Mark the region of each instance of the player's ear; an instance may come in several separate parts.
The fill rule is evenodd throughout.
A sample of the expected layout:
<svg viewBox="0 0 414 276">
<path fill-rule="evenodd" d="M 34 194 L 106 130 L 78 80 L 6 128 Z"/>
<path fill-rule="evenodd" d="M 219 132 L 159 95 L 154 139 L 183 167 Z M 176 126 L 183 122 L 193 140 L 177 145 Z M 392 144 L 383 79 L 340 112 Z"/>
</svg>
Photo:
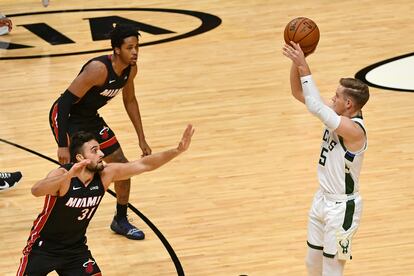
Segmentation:
<svg viewBox="0 0 414 276">
<path fill-rule="evenodd" d="M 115 46 L 114 50 L 117 55 L 120 55 L 120 48 L 116 47 Z"/>
<path fill-rule="evenodd" d="M 84 160 L 84 158 L 82 154 L 78 153 L 77 155 L 76 153 L 76 160 L 79 162 L 83 160 Z"/>
<path fill-rule="evenodd" d="M 350 109 L 354 107 L 354 105 L 353 101 L 349 98 L 347 98 L 345 104 L 347 109 Z"/>
</svg>

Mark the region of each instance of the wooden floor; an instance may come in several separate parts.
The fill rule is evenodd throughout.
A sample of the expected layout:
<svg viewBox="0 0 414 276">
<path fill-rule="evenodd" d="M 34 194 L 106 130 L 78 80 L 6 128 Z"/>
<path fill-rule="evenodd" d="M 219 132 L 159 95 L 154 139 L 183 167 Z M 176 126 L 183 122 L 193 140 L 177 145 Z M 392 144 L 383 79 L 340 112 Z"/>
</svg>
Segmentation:
<svg viewBox="0 0 414 276">
<path fill-rule="evenodd" d="M 290 96 L 289 75 L 290 62 L 281 54 L 284 25 L 296 16 L 310 17 L 316 21 L 321 31 L 321 39 L 317 51 L 308 59 L 323 96 L 331 97 L 340 77 L 353 76 L 360 69 L 377 62 L 413 51 L 414 34 L 412 30 L 413 1 L 325 1 L 321 0 L 296 2 L 275 0 L 219 1 L 111 1 L 53 1 L 47 9 L 41 6 L 40 0 L 5 0 L 0 2 L 0 11 L 6 15 L 39 11 L 98 8 L 159 8 L 200 11 L 222 18 L 222 24 L 211 31 L 181 40 L 140 48 L 139 71 L 135 84 L 147 140 L 155 152 L 175 146 L 186 124 L 193 123 L 196 131 L 191 149 L 172 163 L 154 172 L 134 177 L 130 201 L 157 226 L 174 248 L 186 275 L 250 275 L 306 275 L 305 265 L 307 212 L 313 195 L 317 188 L 316 169 L 322 132 L 322 125 Z M 364 211 L 361 225 L 354 240 L 352 261 L 347 264 L 345 275 L 414 275 L 414 151 L 413 142 L 414 94 L 371 88 L 371 98 L 364 111 L 369 138 L 369 149 L 366 155 L 361 180 L 361 190 L 364 200 Z M 0 137 L 56 159 L 56 147 L 48 125 L 48 114 L 51 104 L 67 87 L 85 61 L 100 53 L 31 59 L 0 60 Z M 30 187 L 56 165 L 33 154 L 0 142 L 0 171 L 22 171 L 24 177 L 16 189 L 0 194 L 0 275 L 14 275 L 33 220 L 42 208 L 43 199 L 32 197 Z M 143 241 L 131 241 L 115 235 L 109 229 L 115 206 L 115 199 L 107 194 L 87 231 L 89 245 L 104 275 L 177 275 L 175 267 L 162 243 L 145 223 L 130 212 L 133 222 L 146 232 L 147 238 Z M 123 107 L 121 97 L 117 97 L 100 112 L 116 133 L 128 158 L 132 160 L 140 156 L 136 135 Z M 0 49 L 0 59 L 16 53 L 20 55 L 47 54 L 55 48 L 27 31 L 20 25 L 38 22 L 40 16 L 12 17 L 15 27 L 11 34 L 0 37 L 0 41 L 37 46 L 14 51 Z M 91 42 L 84 19 L 91 15 L 67 17 L 61 14 L 44 19 L 60 26 L 68 36 L 81 39 L 78 45 L 59 48 L 63 51 L 109 47 L 109 41 Z M 141 21 L 179 32 L 185 32 L 197 28 L 201 22 L 193 17 L 143 13 Z M 156 35 L 143 33 L 141 43 L 156 40 Z"/>
</svg>

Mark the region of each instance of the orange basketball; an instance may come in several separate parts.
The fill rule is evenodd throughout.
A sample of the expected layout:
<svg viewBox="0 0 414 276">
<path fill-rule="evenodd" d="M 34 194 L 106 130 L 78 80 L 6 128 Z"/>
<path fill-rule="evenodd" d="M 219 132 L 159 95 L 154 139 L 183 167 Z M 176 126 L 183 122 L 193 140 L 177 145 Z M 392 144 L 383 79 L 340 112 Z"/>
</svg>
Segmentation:
<svg viewBox="0 0 414 276">
<path fill-rule="evenodd" d="M 294 41 L 300 45 L 305 55 L 311 53 L 315 50 L 317 45 L 319 41 L 320 35 L 319 29 L 315 22 L 308 18 L 304 17 L 299 17 L 290 21 L 286 26 L 284 32 L 284 39 L 286 43 L 290 45 L 290 41 Z"/>
</svg>

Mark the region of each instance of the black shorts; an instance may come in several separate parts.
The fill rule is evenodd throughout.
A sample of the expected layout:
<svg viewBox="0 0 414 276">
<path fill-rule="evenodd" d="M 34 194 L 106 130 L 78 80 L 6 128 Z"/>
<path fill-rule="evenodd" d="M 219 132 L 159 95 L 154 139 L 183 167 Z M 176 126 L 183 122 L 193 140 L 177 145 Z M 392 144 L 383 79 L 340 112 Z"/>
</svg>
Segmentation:
<svg viewBox="0 0 414 276">
<path fill-rule="evenodd" d="M 23 255 L 20 261 L 20 265 L 16 275 L 21 276 L 46 276 L 49 272 L 56 271 L 61 276 L 78 276 L 89 275 L 100 276 L 101 272 L 98 265 L 88 249 L 86 245 L 77 250 L 70 250 L 66 251 L 62 250 L 58 251 L 39 249 L 42 247 L 34 246 L 33 248 L 27 255 Z"/>
<path fill-rule="evenodd" d="M 70 117 L 68 123 L 68 132 L 67 134 L 68 138 L 75 133 L 79 131 L 84 131 L 92 133 L 95 137 L 100 145 L 100 148 L 106 157 L 121 147 L 116 138 L 115 134 L 109 127 L 103 119 L 98 115 L 95 116 L 83 117 Z M 55 102 L 52 107 L 50 111 L 49 118 L 49 123 L 54 137 L 56 142 L 58 143 L 58 134 L 57 113 L 58 111 L 57 106 L 57 102 Z"/>
</svg>

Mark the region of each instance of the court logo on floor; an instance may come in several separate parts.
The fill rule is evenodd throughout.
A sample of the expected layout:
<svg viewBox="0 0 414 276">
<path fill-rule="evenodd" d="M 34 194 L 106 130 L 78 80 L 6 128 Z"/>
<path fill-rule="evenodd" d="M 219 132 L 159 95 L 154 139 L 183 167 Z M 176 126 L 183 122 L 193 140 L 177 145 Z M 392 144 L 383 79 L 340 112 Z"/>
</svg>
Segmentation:
<svg viewBox="0 0 414 276">
<path fill-rule="evenodd" d="M 414 79 L 412 73 L 414 66 L 414 53 L 411 53 L 399 56 L 375 63 L 362 69 L 356 73 L 355 77 L 370 86 L 382 89 L 404 92 L 414 92 Z"/>
<path fill-rule="evenodd" d="M 11 33 L 0 37 L 0 60 L 22 59 L 65 56 L 111 51 L 109 37 L 110 30 L 115 23 L 122 23 L 136 26 L 141 32 L 140 46 L 147 46 L 170 42 L 195 36 L 209 31 L 221 25 L 221 19 L 214 15 L 197 11 L 170 9 L 146 8 L 103 8 L 101 9 L 77 9 L 35 12 L 5 15 L 14 22 L 14 27 Z"/>
</svg>

